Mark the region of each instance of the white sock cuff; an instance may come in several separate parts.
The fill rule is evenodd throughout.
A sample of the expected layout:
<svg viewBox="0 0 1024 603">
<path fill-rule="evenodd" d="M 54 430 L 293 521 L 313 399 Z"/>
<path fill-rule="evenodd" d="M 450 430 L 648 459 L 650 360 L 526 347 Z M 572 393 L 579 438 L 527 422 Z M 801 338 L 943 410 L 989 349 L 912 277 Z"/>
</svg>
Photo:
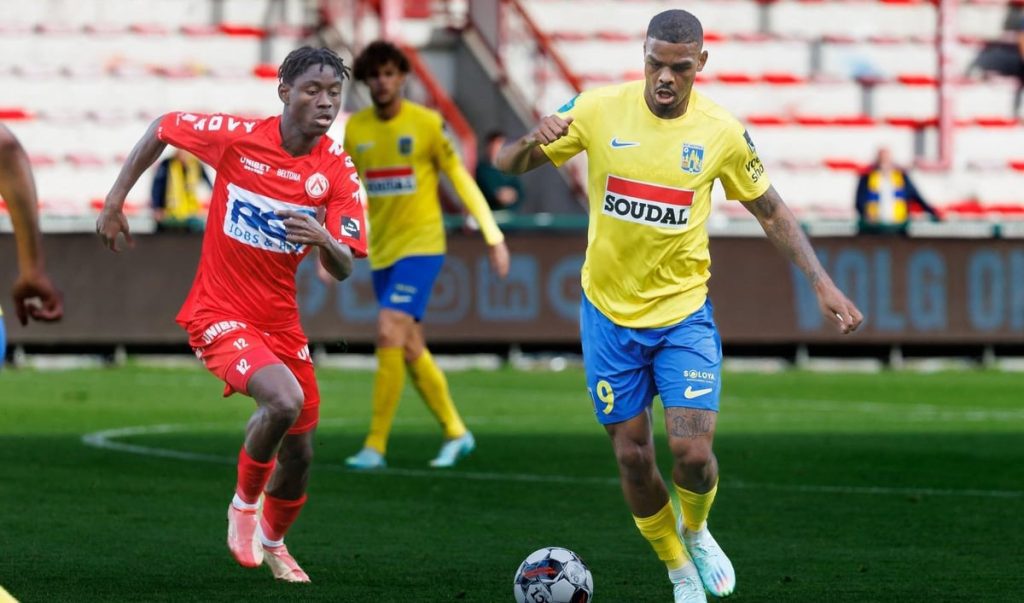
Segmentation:
<svg viewBox="0 0 1024 603">
<path fill-rule="evenodd" d="M 696 568 L 692 561 L 688 561 L 683 567 L 673 570 L 668 570 L 669 580 L 674 583 L 677 583 L 685 578 L 693 577 L 697 577 L 698 575 Z"/>
<path fill-rule="evenodd" d="M 275 541 L 268 538 L 263 534 L 262 530 L 259 530 L 259 536 L 260 540 L 263 545 L 269 547 L 276 547 L 284 545 L 284 538 Z"/>
<path fill-rule="evenodd" d="M 255 503 L 248 503 L 241 499 L 239 495 L 236 492 L 232 500 L 232 504 L 236 509 L 243 510 L 255 510 L 259 508 L 259 500 Z"/>
</svg>

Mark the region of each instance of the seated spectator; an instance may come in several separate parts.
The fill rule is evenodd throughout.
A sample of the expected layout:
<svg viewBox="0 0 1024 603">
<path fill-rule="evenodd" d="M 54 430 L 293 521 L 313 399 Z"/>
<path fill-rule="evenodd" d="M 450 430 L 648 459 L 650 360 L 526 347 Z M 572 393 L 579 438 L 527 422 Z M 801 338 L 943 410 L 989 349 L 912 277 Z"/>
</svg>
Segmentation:
<svg viewBox="0 0 1024 603">
<path fill-rule="evenodd" d="M 522 184 L 518 176 L 506 174 L 500 171 L 494 164 L 497 153 L 505 143 L 506 137 L 502 131 L 493 131 L 486 135 L 484 153 L 477 164 L 475 178 L 489 205 L 492 210 L 504 210 L 515 211 L 521 203 L 523 196 Z"/>
<path fill-rule="evenodd" d="M 890 151 L 886 146 L 879 149 L 876 161 L 859 179 L 856 194 L 856 208 L 859 218 L 859 229 L 861 234 L 906 234 L 911 206 L 915 203 L 937 221 L 942 220 L 937 211 L 922 198 L 906 171 L 893 163 Z"/>
<path fill-rule="evenodd" d="M 176 149 L 174 153 L 158 165 L 152 185 L 151 199 L 158 232 L 175 231 L 187 231 L 194 232 L 203 231 L 205 224 L 205 216 L 199 196 L 199 185 L 202 180 L 212 190 L 212 183 L 204 167 L 197 157 L 184 150 Z"/>
<path fill-rule="evenodd" d="M 982 76 L 999 75 L 1017 78 L 1018 86 L 1013 101 L 1012 112 L 1015 117 L 1019 117 L 1022 95 L 1024 95 L 1024 6 L 1017 4 L 1009 4 L 1000 36 L 986 42 L 968 68 L 968 76 L 975 71 L 981 72 Z"/>
</svg>

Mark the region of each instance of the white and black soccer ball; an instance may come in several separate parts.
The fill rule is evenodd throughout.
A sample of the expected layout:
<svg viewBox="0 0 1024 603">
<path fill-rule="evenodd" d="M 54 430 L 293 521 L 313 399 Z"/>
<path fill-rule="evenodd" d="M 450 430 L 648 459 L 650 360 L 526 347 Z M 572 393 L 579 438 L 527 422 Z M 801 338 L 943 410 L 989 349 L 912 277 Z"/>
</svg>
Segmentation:
<svg viewBox="0 0 1024 603">
<path fill-rule="evenodd" d="M 590 571 L 580 557 L 570 550 L 559 547 L 544 547 L 530 554 L 520 565 L 515 575 L 513 587 L 516 603 L 590 603 L 593 598 L 593 579 Z"/>
</svg>

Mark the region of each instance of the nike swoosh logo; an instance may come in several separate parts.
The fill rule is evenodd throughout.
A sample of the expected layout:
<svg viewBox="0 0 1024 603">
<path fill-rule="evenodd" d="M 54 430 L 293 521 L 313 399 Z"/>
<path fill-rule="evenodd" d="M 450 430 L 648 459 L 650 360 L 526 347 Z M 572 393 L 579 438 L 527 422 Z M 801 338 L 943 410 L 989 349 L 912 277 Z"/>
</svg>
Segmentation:
<svg viewBox="0 0 1024 603">
<path fill-rule="evenodd" d="M 640 142 L 635 142 L 621 141 L 614 136 L 610 143 L 612 148 L 625 148 L 630 147 L 639 146 Z"/>
<path fill-rule="evenodd" d="M 684 397 L 687 399 L 693 399 L 707 394 L 713 391 L 713 388 L 708 388 L 696 390 L 692 389 L 692 386 L 688 386 L 684 392 Z"/>
<path fill-rule="evenodd" d="M 371 148 L 374 146 L 374 145 L 373 141 L 369 143 L 361 143 L 356 146 L 356 152 L 362 152 Z"/>
</svg>

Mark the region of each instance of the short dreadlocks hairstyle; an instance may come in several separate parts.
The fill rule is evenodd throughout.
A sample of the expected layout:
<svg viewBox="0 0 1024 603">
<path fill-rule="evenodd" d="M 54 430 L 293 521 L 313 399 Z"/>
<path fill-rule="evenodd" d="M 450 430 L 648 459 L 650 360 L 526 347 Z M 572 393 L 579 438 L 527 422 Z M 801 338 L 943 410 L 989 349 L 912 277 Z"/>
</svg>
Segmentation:
<svg viewBox="0 0 1024 603">
<path fill-rule="evenodd" d="M 321 71 L 325 66 L 334 70 L 340 80 L 344 80 L 350 78 L 350 69 L 334 51 L 328 48 L 316 48 L 308 46 L 303 46 L 290 52 L 280 66 L 278 72 L 279 81 L 288 85 L 293 84 L 296 78 L 312 66 L 320 65 Z"/>
<path fill-rule="evenodd" d="M 371 43 L 355 58 L 353 72 L 354 80 L 364 82 L 381 67 L 390 62 L 396 66 L 402 74 L 410 73 L 410 64 L 407 57 L 398 46 L 392 43 L 378 40 Z"/>
<path fill-rule="evenodd" d="M 693 14 L 681 9 L 674 9 L 664 11 L 654 16 L 650 21 L 647 32 L 647 37 L 670 43 L 694 43 L 703 44 L 703 31 L 701 23 Z"/>
</svg>

